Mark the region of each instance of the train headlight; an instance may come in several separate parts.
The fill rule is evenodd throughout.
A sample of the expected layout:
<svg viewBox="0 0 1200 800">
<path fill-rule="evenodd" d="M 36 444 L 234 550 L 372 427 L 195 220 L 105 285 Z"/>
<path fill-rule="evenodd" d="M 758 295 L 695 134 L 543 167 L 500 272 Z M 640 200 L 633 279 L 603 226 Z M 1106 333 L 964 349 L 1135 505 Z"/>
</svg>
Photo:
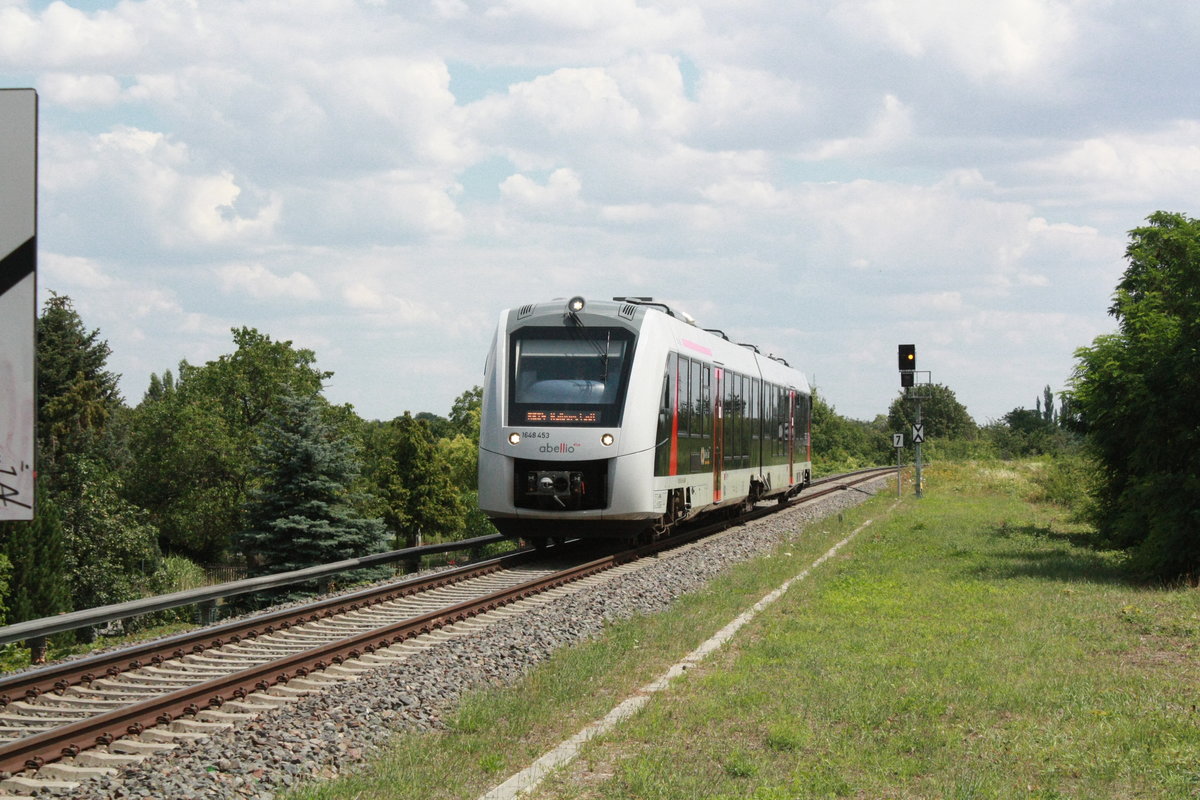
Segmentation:
<svg viewBox="0 0 1200 800">
<path fill-rule="evenodd" d="M 601 442 L 603 446 L 610 446 L 614 444 L 615 438 L 612 433 L 604 433 L 601 437 Z"/>
<path fill-rule="evenodd" d="M 521 433 L 513 431 L 508 435 L 508 440 L 511 445 L 516 445 L 520 443 L 521 439 Z"/>
<path fill-rule="evenodd" d="M 584 298 L 581 296 L 574 296 L 568 302 L 568 311 L 573 314 L 579 313 L 584 309 L 586 304 Z"/>
</svg>

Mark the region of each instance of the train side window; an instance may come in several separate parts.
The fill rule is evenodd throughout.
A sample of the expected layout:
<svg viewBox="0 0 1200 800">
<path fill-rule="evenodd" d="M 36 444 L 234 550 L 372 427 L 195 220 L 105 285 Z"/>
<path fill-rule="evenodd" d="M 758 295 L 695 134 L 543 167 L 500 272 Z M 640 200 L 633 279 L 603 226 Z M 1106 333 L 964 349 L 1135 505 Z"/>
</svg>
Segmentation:
<svg viewBox="0 0 1200 800">
<path fill-rule="evenodd" d="M 777 401 L 778 388 L 773 384 L 766 384 L 764 388 L 764 434 L 770 441 L 770 453 L 772 457 L 777 456 L 779 448 L 778 406 Z"/>
<path fill-rule="evenodd" d="M 726 372 L 724 383 L 725 387 L 723 431 L 723 459 L 727 468 L 734 459 L 733 446 L 737 412 L 736 399 L 736 375 L 732 372 Z"/>
<path fill-rule="evenodd" d="M 691 371 L 697 367 L 688 359 L 679 359 L 679 434 L 691 434 L 695 429 L 692 425 L 691 406 L 692 402 L 691 381 Z"/>
<path fill-rule="evenodd" d="M 811 395 L 797 393 L 797 440 L 801 448 L 806 449 L 809 443 L 811 416 Z M 800 457 L 806 459 L 806 454 Z"/>
<path fill-rule="evenodd" d="M 777 436 L 775 455 L 782 457 L 787 456 L 787 444 L 788 438 L 786 426 L 787 418 L 787 396 L 785 391 L 782 387 L 774 386 L 773 421 Z"/>
<path fill-rule="evenodd" d="M 692 416 L 690 431 L 693 436 L 702 436 L 704 432 L 702 405 L 702 395 L 701 366 L 699 362 L 692 361 L 690 365 L 690 408 Z"/>
<path fill-rule="evenodd" d="M 663 376 L 663 382 L 657 428 L 655 462 L 655 475 L 665 475 L 669 474 L 671 432 L 673 413 L 673 394 L 676 354 L 668 354 Z"/>
<path fill-rule="evenodd" d="M 711 436 L 713 430 L 712 411 L 711 367 L 706 364 L 701 367 L 702 373 L 700 394 L 701 434 L 706 438 Z"/>
<path fill-rule="evenodd" d="M 741 374 L 731 373 L 729 381 L 729 399 L 726 423 L 727 436 L 726 441 L 728 460 L 732 462 L 735 469 L 740 465 L 742 442 L 741 434 L 743 425 L 744 409 L 742 378 Z"/>
<path fill-rule="evenodd" d="M 751 404 L 751 438 L 755 441 L 761 441 L 761 391 L 762 381 L 756 378 L 750 379 L 752 397 Z M 758 445 L 754 445 L 751 456 L 758 454 Z"/>
</svg>

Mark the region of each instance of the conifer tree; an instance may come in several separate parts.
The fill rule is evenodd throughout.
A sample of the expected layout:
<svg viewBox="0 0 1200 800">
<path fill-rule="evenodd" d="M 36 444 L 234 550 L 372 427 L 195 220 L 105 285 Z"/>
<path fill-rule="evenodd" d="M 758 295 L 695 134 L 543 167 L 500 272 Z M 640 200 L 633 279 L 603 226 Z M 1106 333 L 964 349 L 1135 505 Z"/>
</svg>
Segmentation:
<svg viewBox="0 0 1200 800">
<path fill-rule="evenodd" d="M 39 403 L 39 476 L 54 482 L 66 452 L 78 455 L 92 450 L 111 415 L 120 402 L 117 386 L 118 376 L 105 368 L 111 351 L 106 341 L 100 339 L 98 330 L 87 331 L 69 297 L 51 293 L 37 322 L 37 384 Z"/>
<path fill-rule="evenodd" d="M 158 533 L 141 511 L 122 497 L 125 482 L 117 464 L 113 421 L 122 409 L 116 374 L 106 368 L 111 349 L 96 330 L 88 331 L 69 298 L 51 293 L 37 322 L 39 504 L 51 502 L 61 522 L 61 556 L 54 561 L 62 566 L 66 580 L 47 579 L 70 593 L 70 608 L 80 609 L 133 599 L 143 594 L 147 577 L 155 572 L 159 565 Z M 42 569 L 41 556 L 22 554 L 13 558 L 14 576 Z M 32 605 L 53 614 L 59 601 L 44 596 L 31 598 Z M 50 538 L 38 546 L 55 547 Z"/>
<path fill-rule="evenodd" d="M 420 538 L 427 541 L 454 535 L 462 529 L 464 513 L 463 502 L 451 481 L 451 469 L 443 460 L 442 455 L 427 424 L 407 413 L 377 428 L 368 443 L 372 490 L 381 505 L 381 517 L 392 533 L 394 547 L 415 546 Z"/>
<path fill-rule="evenodd" d="M 251 575 L 273 574 L 382 551 L 385 547 L 385 531 L 381 521 L 357 517 L 351 507 L 347 491 L 356 473 L 350 443 L 323 420 L 320 402 L 314 394 L 283 396 L 280 411 L 269 414 L 261 427 L 259 441 L 253 451 L 262 479 L 261 487 L 252 492 L 247 511 L 248 527 L 236 537 L 237 547 L 247 556 Z"/>
<path fill-rule="evenodd" d="M 12 573 L 9 583 L 7 622 L 12 623 L 51 616 L 71 609 L 70 583 L 65 570 L 65 548 L 61 517 L 53 500 L 49 495 L 43 494 L 38 503 L 37 513 L 33 521 L 16 521 L 0 523 L 0 555 L 7 557 L 10 564 L 18 564 L 22 567 Z"/>
</svg>

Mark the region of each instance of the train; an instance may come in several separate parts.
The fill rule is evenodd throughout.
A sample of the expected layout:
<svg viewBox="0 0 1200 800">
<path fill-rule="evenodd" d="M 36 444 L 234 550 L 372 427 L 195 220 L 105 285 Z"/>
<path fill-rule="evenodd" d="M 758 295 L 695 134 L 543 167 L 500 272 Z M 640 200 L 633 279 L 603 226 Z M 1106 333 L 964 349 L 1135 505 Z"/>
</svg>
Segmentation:
<svg viewBox="0 0 1200 800">
<path fill-rule="evenodd" d="M 739 513 L 761 501 L 785 502 L 811 482 L 811 392 L 805 376 L 778 356 L 762 354 L 756 346 L 736 343 L 720 330 L 700 328 L 690 315 L 645 296 L 593 301 L 578 296 L 506 309 L 501 314 L 485 365 L 479 450 L 478 504 L 500 533 L 544 547 L 548 540 L 569 537 L 643 541 L 669 534 L 682 523 L 706 514 Z"/>
</svg>

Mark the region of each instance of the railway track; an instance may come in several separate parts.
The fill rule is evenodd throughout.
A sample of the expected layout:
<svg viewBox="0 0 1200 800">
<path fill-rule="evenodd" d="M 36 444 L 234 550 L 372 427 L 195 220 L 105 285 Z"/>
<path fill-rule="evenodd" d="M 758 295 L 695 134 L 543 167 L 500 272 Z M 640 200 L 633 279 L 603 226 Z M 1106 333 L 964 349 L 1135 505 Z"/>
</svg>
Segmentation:
<svg viewBox="0 0 1200 800">
<path fill-rule="evenodd" d="M 22 674 L 0 681 L 0 773 L 0 791 L 25 792 L 115 772 L 119 767 L 191 739 L 204 737 L 331 681 L 341 681 L 401 657 L 407 649 L 431 645 L 451 625 L 458 632 L 478 621 L 496 617 L 497 609 L 634 562 L 643 557 L 693 541 L 732 524 L 728 521 L 689 531 L 648 546 L 596 558 L 557 548 L 545 554 L 521 553 L 308 605 Z M 803 503 L 878 477 L 891 470 L 875 470 L 819 481 L 788 505 Z M 737 522 L 773 513 L 779 506 L 758 507 Z"/>
</svg>

